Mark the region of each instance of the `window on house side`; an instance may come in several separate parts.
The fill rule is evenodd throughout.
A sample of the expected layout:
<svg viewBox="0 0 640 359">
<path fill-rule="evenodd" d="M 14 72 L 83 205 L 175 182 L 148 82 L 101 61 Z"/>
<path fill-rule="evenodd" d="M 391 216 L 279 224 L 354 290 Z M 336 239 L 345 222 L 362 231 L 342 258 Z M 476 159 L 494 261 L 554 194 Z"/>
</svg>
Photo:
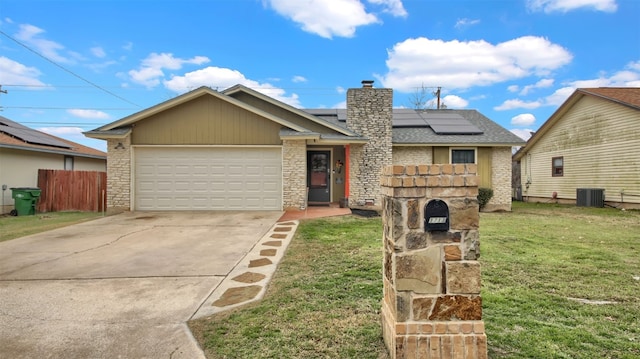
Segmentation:
<svg viewBox="0 0 640 359">
<path fill-rule="evenodd" d="M 74 157 L 70 156 L 65 156 L 64 159 L 64 170 L 73 170 L 74 168 Z"/>
<path fill-rule="evenodd" d="M 552 160 L 552 176 L 555 177 L 559 177 L 563 176 L 563 157 L 553 157 Z"/>
<path fill-rule="evenodd" d="M 451 163 L 454 164 L 475 163 L 475 149 L 451 149 Z"/>
</svg>

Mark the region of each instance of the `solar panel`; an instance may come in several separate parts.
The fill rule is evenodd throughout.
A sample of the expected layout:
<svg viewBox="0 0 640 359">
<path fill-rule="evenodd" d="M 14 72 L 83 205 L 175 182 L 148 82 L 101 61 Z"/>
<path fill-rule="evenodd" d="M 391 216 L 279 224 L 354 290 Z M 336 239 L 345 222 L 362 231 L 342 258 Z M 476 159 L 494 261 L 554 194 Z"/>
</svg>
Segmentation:
<svg viewBox="0 0 640 359">
<path fill-rule="evenodd" d="M 4 126 L 0 126 L 0 131 L 24 141 L 28 143 L 34 144 L 45 145 L 69 149 L 73 147 L 68 144 L 53 138 L 41 132 L 32 129 L 26 128 L 18 128 L 6 126 L 2 125 Z"/>
<path fill-rule="evenodd" d="M 458 114 L 452 113 L 437 113 L 430 112 L 426 113 L 421 113 L 421 115 L 433 130 L 437 134 L 465 134 L 471 135 L 484 133 L 479 128 Z"/>
</svg>

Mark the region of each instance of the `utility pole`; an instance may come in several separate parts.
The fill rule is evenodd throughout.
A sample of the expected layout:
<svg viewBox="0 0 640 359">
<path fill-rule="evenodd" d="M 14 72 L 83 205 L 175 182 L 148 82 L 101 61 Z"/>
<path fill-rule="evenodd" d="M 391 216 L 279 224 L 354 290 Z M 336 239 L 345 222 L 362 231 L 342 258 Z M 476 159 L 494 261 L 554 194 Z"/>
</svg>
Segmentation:
<svg viewBox="0 0 640 359">
<path fill-rule="evenodd" d="M 437 109 L 439 110 L 441 106 L 440 104 L 441 92 L 441 87 L 437 87 L 437 91 L 434 93 L 437 97 Z"/>
<path fill-rule="evenodd" d="M 0 94 L 6 94 L 9 92 L 6 90 L 2 90 L 2 85 L 0 85 Z M 2 111 L 2 107 L 0 104 L 0 111 Z"/>
</svg>

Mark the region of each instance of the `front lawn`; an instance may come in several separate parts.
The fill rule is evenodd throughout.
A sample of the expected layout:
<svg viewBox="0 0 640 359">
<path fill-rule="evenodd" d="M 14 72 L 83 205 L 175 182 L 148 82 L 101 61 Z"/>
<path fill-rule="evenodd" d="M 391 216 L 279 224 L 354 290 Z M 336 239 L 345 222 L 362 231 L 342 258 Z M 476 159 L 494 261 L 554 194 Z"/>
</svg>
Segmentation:
<svg viewBox="0 0 640 359">
<path fill-rule="evenodd" d="M 640 358 L 640 212 L 552 205 L 515 203 L 512 213 L 482 213 L 480 225 L 483 278 L 483 317 L 487 330 L 490 358 Z M 209 358 L 388 358 L 382 339 L 379 314 L 382 288 L 381 277 L 381 219 L 346 216 L 302 222 L 262 301 L 234 310 L 191 322 L 190 326 Z"/>
<path fill-rule="evenodd" d="M 4 215 L 0 216 L 0 242 L 37 233 L 46 231 L 97 218 L 102 217 L 102 213 L 94 212 L 51 212 L 49 213 L 39 213 L 35 215 L 15 216 Z"/>
</svg>

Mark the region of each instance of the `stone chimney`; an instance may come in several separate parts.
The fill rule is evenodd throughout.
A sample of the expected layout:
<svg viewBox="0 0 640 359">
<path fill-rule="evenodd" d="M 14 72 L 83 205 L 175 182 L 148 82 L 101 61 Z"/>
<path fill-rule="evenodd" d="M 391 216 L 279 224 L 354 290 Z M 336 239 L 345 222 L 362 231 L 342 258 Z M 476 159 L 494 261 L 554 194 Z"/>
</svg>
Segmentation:
<svg viewBox="0 0 640 359">
<path fill-rule="evenodd" d="M 368 139 L 367 143 L 363 145 L 351 144 L 349 176 L 351 180 L 349 190 L 350 205 L 362 206 L 366 205 L 381 206 L 381 195 L 380 178 L 383 168 L 392 164 L 392 122 L 393 90 L 384 88 L 379 89 L 373 87 L 374 80 L 363 80 L 361 88 L 352 88 L 347 91 L 347 117 L 346 124 L 349 129 Z"/>
</svg>

